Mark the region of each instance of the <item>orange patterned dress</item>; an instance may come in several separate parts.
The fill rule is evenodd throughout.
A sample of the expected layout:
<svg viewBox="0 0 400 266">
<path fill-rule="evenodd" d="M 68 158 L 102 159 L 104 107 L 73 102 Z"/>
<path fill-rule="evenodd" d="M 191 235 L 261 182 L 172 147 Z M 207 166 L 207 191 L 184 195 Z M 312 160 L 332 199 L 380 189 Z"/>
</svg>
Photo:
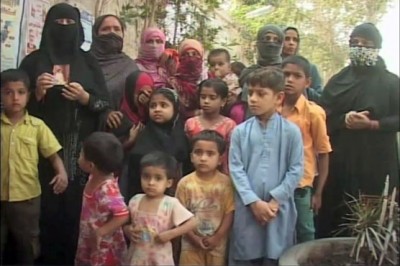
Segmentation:
<svg viewBox="0 0 400 266">
<path fill-rule="evenodd" d="M 199 115 L 194 117 L 190 118 L 186 121 L 185 126 L 185 132 L 189 139 L 190 139 L 197 134 L 206 129 L 215 131 L 222 135 L 226 143 L 226 150 L 223 156 L 222 172 L 229 175 L 228 162 L 228 154 L 231 135 L 233 130 L 236 126 L 236 122 L 227 117 L 223 117 L 221 121 L 215 124 L 211 127 L 207 128 L 201 123 Z"/>
</svg>

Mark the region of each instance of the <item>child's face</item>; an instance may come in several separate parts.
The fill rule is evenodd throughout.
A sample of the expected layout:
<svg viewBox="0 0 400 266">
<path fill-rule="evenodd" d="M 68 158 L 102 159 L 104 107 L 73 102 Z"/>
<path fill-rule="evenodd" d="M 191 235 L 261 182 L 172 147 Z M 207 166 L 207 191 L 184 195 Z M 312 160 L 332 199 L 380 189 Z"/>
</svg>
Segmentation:
<svg viewBox="0 0 400 266">
<path fill-rule="evenodd" d="M 217 77 L 222 78 L 224 77 L 231 72 L 230 63 L 229 61 L 228 63 L 227 56 L 224 54 L 219 54 L 209 58 L 210 71 Z"/>
<path fill-rule="evenodd" d="M 14 115 L 23 114 L 29 98 L 29 93 L 26 87 L 23 82 L 19 81 L 13 81 L 5 84 L 1 89 L 1 99 L 5 113 L 8 115 Z"/>
<path fill-rule="evenodd" d="M 173 103 L 169 101 L 166 97 L 161 94 L 156 94 L 151 97 L 149 107 L 149 111 L 150 119 L 155 122 L 159 124 L 162 124 L 168 122 L 172 119 L 174 114 L 174 110 Z"/>
<path fill-rule="evenodd" d="M 159 197 L 165 194 L 166 189 L 171 187 L 173 183 L 173 179 L 168 179 L 166 169 L 162 167 L 152 166 L 147 166 L 142 169 L 141 174 L 141 186 L 146 195 L 150 197 Z"/>
<path fill-rule="evenodd" d="M 258 86 L 260 85 L 254 86 L 249 85 L 249 92 L 248 102 L 249 108 L 252 114 L 259 116 L 272 115 L 275 111 L 278 106 L 281 105 L 283 98 L 283 92 L 275 92 L 271 89 Z"/>
<path fill-rule="evenodd" d="M 80 153 L 79 159 L 78 160 L 78 164 L 81 170 L 85 172 L 86 173 L 91 173 L 93 167 L 93 163 L 92 163 L 86 159 L 84 154 L 83 149 L 82 149 Z"/>
<path fill-rule="evenodd" d="M 285 95 L 295 95 L 300 96 L 304 91 L 304 90 L 310 86 L 310 78 L 305 76 L 304 70 L 300 67 L 298 65 L 292 64 L 286 64 L 283 69 L 283 70 L 285 77 L 285 90 L 284 88 Z"/>
<path fill-rule="evenodd" d="M 217 94 L 213 88 L 209 87 L 203 87 L 201 88 L 200 97 L 200 107 L 203 112 L 207 114 L 210 114 L 219 113 L 221 109 L 225 104 L 226 103 L 226 99 L 222 99 L 220 95 Z"/>
<path fill-rule="evenodd" d="M 204 173 L 208 173 L 216 170 L 219 165 L 221 164 L 222 158 L 218 150 L 217 143 L 213 141 L 199 140 L 193 145 L 193 149 L 191 155 L 191 160 L 197 172 Z"/>
</svg>

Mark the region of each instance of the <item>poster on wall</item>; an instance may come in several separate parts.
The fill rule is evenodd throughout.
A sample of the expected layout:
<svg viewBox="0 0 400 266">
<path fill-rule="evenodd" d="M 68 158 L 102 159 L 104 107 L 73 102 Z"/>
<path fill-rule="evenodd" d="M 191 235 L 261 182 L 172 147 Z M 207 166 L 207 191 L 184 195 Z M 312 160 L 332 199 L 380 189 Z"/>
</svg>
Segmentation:
<svg viewBox="0 0 400 266">
<path fill-rule="evenodd" d="M 28 1 L 27 9 L 24 13 L 26 14 L 27 21 L 26 28 L 26 36 L 25 55 L 27 55 L 33 51 L 39 48 L 40 43 L 41 39 L 42 30 L 44 25 L 46 14 L 50 6 L 50 2 L 46 0 L 37 0 L 33 1 Z"/>
<path fill-rule="evenodd" d="M 20 25 L 22 17 L 23 4 L 23 0 L 1 0 L 1 20 L 0 24 L 1 30 L 0 36 L 1 40 L 1 71 L 11 68 L 16 68 L 18 63 L 18 55 L 20 39 Z"/>
<path fill-rule="evenodd" d="M 81 10 L 81 22 L 84 32 L 84 42 L 81 47 L 84 51 L 88 51 L 90 48 L 92 41 L 92 25 L 94 21 L 94 16 L 87 11 L 85 10 Z"/>
</svg>

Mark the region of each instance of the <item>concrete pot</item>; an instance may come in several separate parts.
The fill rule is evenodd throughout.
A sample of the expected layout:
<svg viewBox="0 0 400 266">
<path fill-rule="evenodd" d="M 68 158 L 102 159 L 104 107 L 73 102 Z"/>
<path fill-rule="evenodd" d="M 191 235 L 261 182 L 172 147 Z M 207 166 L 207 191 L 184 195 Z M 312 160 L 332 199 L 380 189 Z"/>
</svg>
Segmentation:
<svg viewBox="0 0 400 266">
<path fill-rule="evenodd" d="M 283 255 L 279 258 L 279 266 L 298 266 L 302 263 L 306 262 L 308 258 L 321 256 L 322 257 L 328 255 L 333 255 L 336 253 L 344 254 L 342 253 L 350 254 L 355 238 L 345 237 L 339 237 L 335 238 L 327 238 L 310 241 L 296 245 L 285 251 Z"/>
</svg>

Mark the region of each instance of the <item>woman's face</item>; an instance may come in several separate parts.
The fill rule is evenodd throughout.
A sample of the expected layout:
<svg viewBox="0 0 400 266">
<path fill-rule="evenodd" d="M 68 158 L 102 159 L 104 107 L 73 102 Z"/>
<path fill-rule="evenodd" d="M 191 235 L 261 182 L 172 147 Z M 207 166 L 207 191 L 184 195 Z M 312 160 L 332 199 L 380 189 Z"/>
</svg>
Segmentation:
<svg viewBox="0 0 400 266">
<path fill-rule="evenodd" d="M 190 48 L 186 50 L 182 53 L 181 57 L 184 58 L 193 58 L 191 57 L 201 58 L 201 57 L 200 53 L 197 50 Z"/>
<path fill-rule="evenodd" d="M 283 53 L 286 55 L 295 55 L 295 53 L 296 53 L 299 41 L 298 35 L 296 31 L 292 29 L 290 29 L 285 32 L 284 44 L 283 49 Z"/>
<path fill-rule="evenodd" d="M 353 36 L 355 37 L 351 37 L 349 43 L 351 47 L 358 46 L 358 47 L 375 48 L 375 46 L 374 42 L 365 38 L 358 36 Z"/>
<path fill-rule="evenodd" d="M 111 33 L 113 33 L 121 37 L 123 37 L 123 29 L 120 23 L 117 18 L 110 16 L 106 18 L 105 18 L 102 23 L 98 31 L 98 35 L 103 35 Z"/>
<path fill-rule="evenodd" d="M 146 40 L 146 44 L 149 46 L 154 47 L 164 46 L 164 44 L 163 40 L 159 37 L 151 37 Z"/>
<path fill-rule="evenodd" d="M 169 122 L 173 118 L 174 114 L 174 107 L 172 102 L 163 95 L 161 94 L 156 94 L 151 97 L 149 107 L 149 111 L 150 119 L 155 122 L 159 124 L 163 124 Z"/>
<path fill-rule="evenodd" d="M 59 18 L 61 19 L 57 19 L 53 20 L 58 24 L 63 25 L 70 25 L 75 24 L 75 21 L 73 19 L 65 18 Z"/>
</svg>

